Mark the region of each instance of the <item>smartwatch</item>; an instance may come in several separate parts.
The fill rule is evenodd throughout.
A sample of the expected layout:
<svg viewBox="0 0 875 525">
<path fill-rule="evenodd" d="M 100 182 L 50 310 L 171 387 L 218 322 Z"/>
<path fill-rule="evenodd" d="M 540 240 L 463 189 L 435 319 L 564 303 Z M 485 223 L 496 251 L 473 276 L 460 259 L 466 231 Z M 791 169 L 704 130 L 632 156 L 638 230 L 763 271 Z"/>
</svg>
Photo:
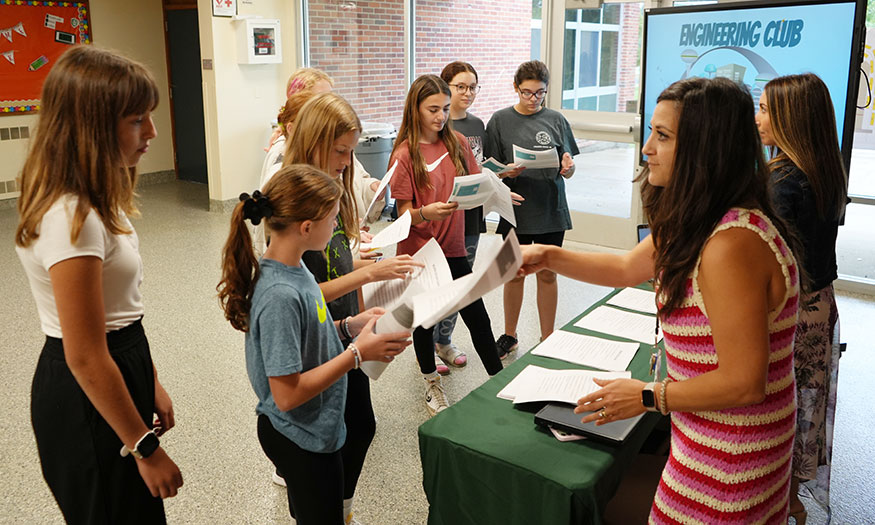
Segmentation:
<svg viewBox="0 0 875 525">
<path fill-rule="evenodd" d="M 142 459 L 150 457 L 155 452 L 159 446 L 159 439 L 153 430 L 150 430 L 141 437 L 137 442 L 133 450 L 129 449 L 123 444 L 120 454 L 123 458 L 129 453 L 138 459 Z"/>
<path fill-rule="evenodd" d="M 652 412 L 657 412 L 655 390 L 656 382 L 650 382 L 645 385 L 641 393 L 642 403 L 646 410 Z"/>
</svg>

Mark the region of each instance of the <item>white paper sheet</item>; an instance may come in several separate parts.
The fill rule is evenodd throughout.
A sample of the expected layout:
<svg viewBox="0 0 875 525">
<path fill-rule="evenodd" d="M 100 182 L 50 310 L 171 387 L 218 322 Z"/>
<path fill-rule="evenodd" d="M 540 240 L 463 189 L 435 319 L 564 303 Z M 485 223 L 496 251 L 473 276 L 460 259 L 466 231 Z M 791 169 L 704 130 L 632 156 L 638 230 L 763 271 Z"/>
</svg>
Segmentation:
<svg viewBox="0 0 875 525">
<path fill-rule="evenodd" d="M 454 187 L 448 202 L 459 202 L 459 209 L 466 210 L 475 208 L 479 206 L 483 206 L 485 214 L 496 212 L 515 227 L 516 225 L 510 188 L 506 185 L 489 169 L 485 169 L 479 174 L 458 177 L 454 178 Z"/>
<path fill-rule="evenodd" d="M 654 340 L 654 333 L 656 322 L 655 317 L 642 314 L 628 312 L 607 306 L 600 306 L 576 322 L 575 326 L 585 329 L 616 336 L 626 339 L 652 344 Z"/>
<path fill-rule="evenodd" d="M 559 168 L 560 164 L 556 148 L 552 148 L 545 150 L 530 150 L 513 144 L 514 163 L 518 165 L 533 169 Z"/>
<path fill-rule="evenodd" d="M 412 325 L 413 313 L 406 304 L 401 303 L 392 310 L 388 311 L 377 320 L 374 327 L 374 333 L 387 333 L 411 330 Z M 361 363 L 361 369 L 367 376 L 373 380 L 377 380 L 385 370 L 389 366 L 390 362 L 378 361 L 366 361 Z"/>
<path fill-rule="evenodd" d="M 658 314 L 655 300 L 656 292 L 633 288 L 625 288 L 607 301 L 607 304 L 654 315 Z"/>
<path fill-rule="evenodd" d="M 470 274 L 453 282 L 451 286 L 446 286 L 442 289 L 433 288 L 428 292 L 413 297 L 414 326 L 431 327 L 448 315 L 465 307 L 492 290 L 512 279 L 521 265 L 522 258 L 517 237 L 512 229 L 505 240 L 500 243 L 485 245 L 478 249 L 478 261 L 482 256 L 483 262 L 475 264 L 476 270 Z"/>
<path fill-rule="evenodd" d="M 391 179 L 399 162 L 396 160 L 382 178 L 374 195 L 374 197 L 370 203 L 363 217 L 364 223 L 371 223 L 368 218 L 372 213 L 379 196 L 383 194 Z"/>
<path fill-rule="evenodd" d="M 608 340 L 601 338 L 557 330 L 532 350 L 533 354 L 557 359 L 589 367 L 610 371 L 625 371 L 640 347 L 638 342 L 621 342 Z"/>
<path fill-rule="evenodd" d="M 411 258 L 426 265 L 416 271 L 408 278 L 391 280 L 365 284 L 362 288 L 363 300 L 366 308 L 378 306 L 390 311 L 403 301 L 409 305 L 413 296 L 430 290 L 439 289 L 448 285 L 453 281 L 452 276 L 442 250 L 435 239 L 431 239 Z"/>
<path fill-rule="evenodd" d="M 504 173 L 512 170 L 508 166 L 500 162 L 493 157 L 488 158 L 481 163 L 481 169 L 488 169 L 493 172 L 497 174 Z"/>
<path fill-rule="evenodd" d="M 510 390 L 505 392 L 506 396 L 512 395 L 514 404 L 542 401 L 554 401 L 575 404 L 582 397 L 601 389 L 592 379 L 606 379 L 631 378 L 631 372 L 602 372 L 579 370 L 556 370 L 540 368 L 524 376 L 519 384 L 513 386 L 509 383 Z M 518 377 L 522 376 L 522 372 Z M 516 383 L 516 379 L 512 383 Z"/>
<path fill-rule="evenodd" d="M 537 382 L 539 375 L 544 372 L 548 371 L 548 369 L 533 365 L 528 365 L 497 394 L 499 398 L 513 401 L 518 393 L 525 391 L 528 384 Z"/>
<path fill-rule="evenodd" d="M 370 243 L 361 243 L 361 251 L 366 252 L 372 250 L 394 245 L 408 237 L 412 221 L 409 210 L 391 224 L 375 235 Z"/>
</svg>

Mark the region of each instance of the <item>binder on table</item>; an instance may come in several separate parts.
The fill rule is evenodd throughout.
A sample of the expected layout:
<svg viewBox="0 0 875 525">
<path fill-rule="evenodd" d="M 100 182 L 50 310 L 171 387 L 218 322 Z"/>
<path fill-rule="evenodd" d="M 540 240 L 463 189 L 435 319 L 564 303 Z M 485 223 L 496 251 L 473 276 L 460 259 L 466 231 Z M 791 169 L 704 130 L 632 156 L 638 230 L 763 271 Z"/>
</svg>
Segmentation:
<svg viewBox="0 0 875 525">
<path fill-rule="evenodd" d="M 596 440 L 619 445 L 624 442 L 641 419 L 644 414 L 629 419 L 614 421 L 598 426 L 594 422 L 586 423 L 580 423 L 585 414 L 574 414 L 572 405 L 558 403 L 549 403 L 535 415 L 535 423 L 540 426 L 551 427 L 568 433 L 580 435 Z"/>
</svg>

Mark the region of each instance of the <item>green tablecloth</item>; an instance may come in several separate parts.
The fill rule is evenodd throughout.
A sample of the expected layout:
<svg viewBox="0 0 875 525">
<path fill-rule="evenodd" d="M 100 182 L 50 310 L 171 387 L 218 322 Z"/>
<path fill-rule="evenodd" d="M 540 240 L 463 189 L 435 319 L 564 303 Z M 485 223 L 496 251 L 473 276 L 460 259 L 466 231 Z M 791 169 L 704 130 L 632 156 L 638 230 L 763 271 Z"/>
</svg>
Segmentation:
<svg viewBox="0 0 875 525">
<path fill-rule="evenodd" d="M 556 369 L 586 368 L 569 363 L 527 353 L 460 401 L 420 426 L 419 437 L 424 489 L 430 505 L 428 524 L 433 525 L 566 524 L 599 523 L 605 506 L 615 492 L 625 469 L 634 459 L 647 436 L 659 420 L 659 414 L 647 413 L 623 445 L 617 446 L 590 441 L 561 442 L 535 425 L 533 412 L 514 408 L 510 401 L 497 398 L 496 394 L 529 364 Z M 649 380 L 650 344 L 641 344 L 628 369 L 636 379 Z M 563 328 L 570 331 L 612 339 L 617 339 L 574 327 L 574 322 L 620 291 L 615 290 L 589 308 Z"/>
</svg>

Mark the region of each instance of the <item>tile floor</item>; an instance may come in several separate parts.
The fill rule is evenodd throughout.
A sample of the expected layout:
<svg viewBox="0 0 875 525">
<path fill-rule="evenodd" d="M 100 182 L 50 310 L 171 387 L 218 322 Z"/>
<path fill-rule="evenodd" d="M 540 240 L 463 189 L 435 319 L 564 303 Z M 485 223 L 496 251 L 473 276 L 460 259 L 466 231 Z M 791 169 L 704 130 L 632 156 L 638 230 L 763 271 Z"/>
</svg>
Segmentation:
<svg viewBox="0 0 875 525">
<path fill-rule="evenodd" d="M 255 433 L 254 398 L 246 376 L 242 348 L 243 336 L 224 321 L 215 294 L 220 264 L 219 255 L 227 231 L 228 215 L 207 212 L 208 198 L 205 186 L 176 182 L 144 187 L 141 192 L 142 218 L 136 220 L 146 272 L 142 289 L 146 303 L 145 324 L 160 377 L 174 400 L 178 424 L 162 442 L 182 470 L 186 482 L 179 496 L 165 503 L 170 523 L 288 523 L 285 492 L 270 482 L 271 466 L 259 447 Z M 2 311 L 0 342 L 0 523 L 60 523 L 62 517 L 42 479 L 29 420 L 29 388 L 42 340 L 35 306 L 23 272 L 14 253 L 12 238 L 16 222 L 14 210 L 0 210 L 0 255 Z M 424 524 L 427 519 L 427 502 L 422 489 L 416 429 L 428 417 L 423 400 L 423 383 L 410 350 L 398 358 L 379 381 L 372 383 L 373 401 L 378 420 L 376 437 L 369 454 L 357 493 L 357 516 L 364 524 Z M 870 330 L 875 316 L 874 297 L 840 293 L 838 299 L 847 351 L 841 365 L 833 479 L 833 524 L 875 523 L 875 427 L 871 423 L 871 378 L 875 363 L 875 344 Z M 566 322 L 609 290 L 561 279 L 557 325 Z M 488 378 L 472 350 L 470 364 L 444 379 L 451 401 L 457 400 Z M 533 347 L 539 337 L 536 316 L 524 316 L 520 326 L 521 348 Z M 496 335 L 502 330 L 501 293 L 497 290 L 485 298 Z M 468 332 L 461 325 L 454 338 L 461 348 L 470 349 Z M 531 284 L 526 290 L 525 309 L 535 309 L 534 288 Z M 820 523 L 813 514 L 808 523 Z"/>
</svg>

